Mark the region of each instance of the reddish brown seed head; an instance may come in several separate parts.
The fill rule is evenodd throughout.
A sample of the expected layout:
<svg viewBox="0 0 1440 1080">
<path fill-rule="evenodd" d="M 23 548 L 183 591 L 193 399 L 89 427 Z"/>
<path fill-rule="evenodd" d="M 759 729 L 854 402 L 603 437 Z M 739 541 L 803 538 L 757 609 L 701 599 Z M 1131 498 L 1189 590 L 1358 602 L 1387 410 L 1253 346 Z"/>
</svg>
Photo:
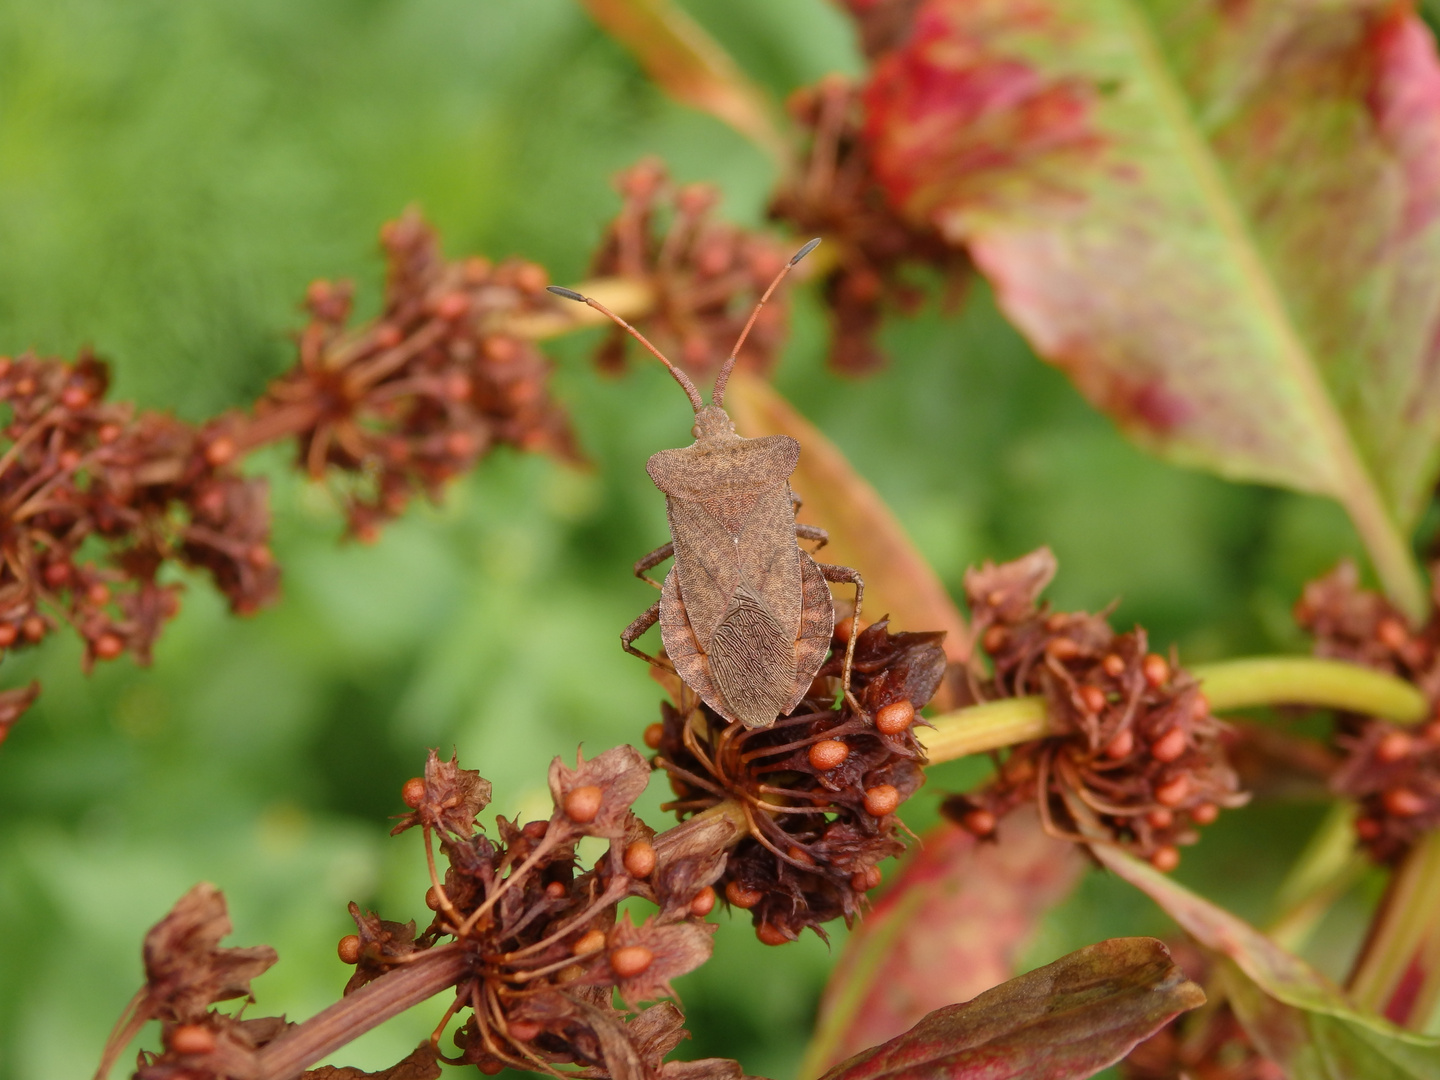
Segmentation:
<svg viewBox="0 0 1440 1080">
<path fill-rule="evenodd" d="M 1150 857 L 1151 864 L 1157 869 L 1165 873 L 1170 872 L 1177 868 L 1180 862 L 1180 852 L 1174 845 L 1166 845 L 1156 850 Z"/>
<path fill-rule="evenodd" d="M 864 805 L 867 812 L 874 817 L 883 817 L 893 813 L 899 806 L 901 799 L 898 791 L 893 785 L 882 784 L 866 790 L 864 797 Z"/>
<path fill-rule="evenodd" d="M 1386 733 L 1377 744 L 1375 751 L 1375 756 L 1378 761 L 1385 764 L 1393 764 L 1410 757 L 1414 749 L 1414 738 L 1406 732 L 1396 730 Z"/>
<path fill-rule="evenodd" d="M 119 657 L 124 651 L 124 640 L 117 635 L 108 631 L 99 635 L 93 643 L 93 649 L 97 658 L 105 660 L 111 660 Z"/>
<path fill-rule="evenodd" d="M 1393 617 L 1387 617 L 1380 620 L 1376 628 L 1376 639 L 1384 646 L 1394 651 L 1402 649 L 1407 643 L 1409 639 L 1409 634 L 1403 622 Z"/>
<path fill-rule="evenodd" d="M 353 965 L 359 962 L 362 949 L 361 939 L 356 934 L 349 934 L 340 939 L 337 946 L 337 952 L 340 960 L 347 965 Z"/>
<path fill-rule="evenodd" d="M 791 940 L 784 931 L 770 923 L 761 923 L 756 929 L 756 936 L 762 943 L 772 946 L 782 945 Z"/>
<path fill-rule="evenodd" d="M 982 638 L 982 645 L 986 652 L 994 654 L 1004 647 L 1009 638 L 1009 631 L 1005 626 L 995 625 L 986 629 Z"/>
<path fill-rule="evenodd" d="M 207 463 L 213 467 L 218 468 L 227 464 L 235 458 L 237 451 L 237 447 L 233 439 L 227 436 L 221 435 L 210 441 L 204 448 L 204 456 Z"/>
<path fill-rule="evenodd" d="M 1426 803 L 1423 797 L 1410 789 L 1402 787 L 1396 787 L 1385 791 L 1381 799 L 1387 812 L 1393 816 L 1403 818 L 1416 816 L 1425 810 Z"/>
<path fill-rule="evenodd" d="M 1063 661 L 1075 658 L 1080 655 L 1081 649 L 1078 643 L 1067 637 L 1054 637 L 1046 645 L 1046 653 L 1055 659 Z"/>
<path fill-rule="evenodd" d="M 874 719 L 875 727 L 882 733 L 888 735 L 897 735 L 909 728 L 915 719 L 915 709 L 912 703 L 907 700 L 902 700 L 887 705 L 878 710 Z"/>
<path fill-rule="evenodd" d="M 755 907 L 763 898 L 763 893 L 759 890 L 746 887 L 736 880 L 730 880 L 725 887 L 725 895 L 727 900 L 732 906 L 743 909 L 749 909 Z"/>
<path fill-rule="evenodd" d="M 1126 666 L 1125 662 L 1119 655 L 1111 653 L 1106 655 L 1103 659 L 1101 665 L 1104 672 L 1112 678 L 1117 678 L 1124 673 Z"/>
<path fill-rule="evenodd" d="M 827 739 L 813 744 L 808 753 L 808 759 L 812 767 L 823 771 L 835 768 L 849 756 L 850 750 L 847 744 L 839 740 Z"/>
<path fill-rule="evenodd" d="M 217 1047 L 215 1033 L 210 1029 L 199 1024 L 181 1024 L 170 1029 L 166 1036 L 165 1041 L 172 1052 L 183 1055 L 206 1054 L 213 1053 Z"/>
<path fill-rule="evenodd" d="M 1203 802 L 1190 809 L 1188 813 L 1192 821 L 1199 825 L 1210 825 L 1218 818 L 1219 808 L 1215 803 Z"/>
<path fill-rule="evenodd" d="M 1106 707 L 1108 700 L 1103 690 L 1094 685 L 1086 684 L 1079 687 L 1078 694 L 1085 710 L 1092 714 L 1098 714 Z"/>
<path fill-rule="evenodd" d="M 1180 727 L 1174 727 L 1162 735 L 1152 743 L 1150 750 L 1153 757 L 1163 763 L 1170 763 L 1179 759 L 1185 752 L 1187 743 L 1185 733 Z"/>
<path fill-rule="evenodd" d="M 623 862 L 627 872 L 634 878 L 644 878 L 649 876 L 655 867 L 657 859 L 655 848 L 648 840 L 637 840 L 626 847 L 623 858 Z"/>
<path fill-rule="evenodd" d="M 401 796 L 403 803 L 413 809 L 418 808 L 424 801 L 426 794 L 426 785 L 424 779 L 419 777 L 415 777 L 406 781 L 402 786 Z"/>
<path fill-rule="evenodd" d="M 985 837 L 993 834 L 997 826 L 996 816 L 991 811 L 981 808 L 975 808 L 965 813 L 962 818 L 962 826 L 973 835 L 979 837 Z"/>
<path fill-rule="evenodd" d="M 1104 748 L 1104 755 L 1111 760 L 1119 760 L 1128 756 L 1134 748 L 1134 739 L 1133 730 L 1127 727 L 1120 730 Z"/>
<path fill-rule="evenodd" d="M 717 899 L 716 893 L 713 887 L 707 885 L 690 901 L 689 910 L 692 916 L 703 918 L 714 909 Z"/>
<path fill-rule="evenodd" d="M 851 888 L 858 892 L 867 892 L 879 886 L 882 880 L 881 872 L 878 867 L 871 866 L 852 874 L 850 880 Z"/>
<path fill-rule="evenodd" d="M 643 741 L 646 746 L 653 750 L 658 749 L 662 743 L 664 727 L 661 723 L 656 722 L 647 726 L 643 735 Z"/>
<path fill-rule="evenodd" d="M 654 953 L 649 949 L 640 945 L 631 945 L 616 949 L 610 953 L 610 966 L 620 978 L 625 979 L 636 977 L 649 969 L 654 960 Z"/>
<path fill-rule="evenodd" d="M 508 1021 L 508 1033 L 510 1038 L 518 1042 L 530 1042 L 539 1036 L 544 1029 L 537 1021 L 521 1019 Z"/>
<path fill-rule="evenodd" d="M 592 928 L 580 937 L 572 946 L 572 955 L 581 956 L 600 951 L 606 947 L 607 939 L 605 932 L 597 928 Z"/>
<path fill-rule="evenodd" d="M 585 785 L 572 790 L 564 798 L 564 812 L 569 819 L 578 824 L 586 824 L 595 820 L 601 809 L 603 802 L 603 792 L 600 787 L 593 785 Z"/>
<path fill-rule="evenodd" d="M 1190 794 L 1191 786 L 1189 775 L 1181 774 L 1155 788 L 1154 799 L 1164 807 L 1174 808 L 1180 806 Z"/>
<path fill-rule="evenodd" d="M 1170 679 L 1170 667 L 1167 661 L 1157 654 L 1152 653 L 1145 656 L 1142 665 L 1142 673 L 1147 683 L 1154 688 L 1163 687 Z"/>
</svg>

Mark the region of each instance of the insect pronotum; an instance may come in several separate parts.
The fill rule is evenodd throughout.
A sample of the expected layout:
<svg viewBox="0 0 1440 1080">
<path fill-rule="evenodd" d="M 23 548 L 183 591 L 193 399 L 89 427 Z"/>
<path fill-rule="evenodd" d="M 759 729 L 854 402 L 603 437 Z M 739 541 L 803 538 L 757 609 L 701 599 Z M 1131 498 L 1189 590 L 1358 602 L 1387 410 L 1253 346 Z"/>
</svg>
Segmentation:
<svg viewBox="0 0 1440 1080">
<path fill-rule="evenodd" d="M 659 622 L 667 658 L 684 682 L 720 715 L 750 727 L 765 727 L 792 711 L 805 696 L 828 652 L 836 621 L 827 581 L 855 585 L 855 626 L 859 622 L 864 582 L 854 569 L 817 563 L 796 541 L 803 538 L 825 544 L 825 531 L 795 522 L 797 503 L 788 482 L 799 461 L 800 445 L 788 435 L 741 438 L 723 407 L 725 389 L 737 357 L 763 305 L 790 270 L 820 242 L 816 238 L 799 250 L 766 289 L 716 378 L 708 407 L 690 379 L 629 323 L 592 298 L 552 285 L 549 291 L 595 308 L 627 331 L 663 363 L 688 396 L 695 414 L 692 446 L 660 451 L 649 459 L 646 470 L 666 498 L 671 541 L 635 563 L 635 575 L 661 589 L 661 598 L 621 633 L 622 648 L 660 667 L 664 664 L 633 646 L 638 637 Z M 842 678 L 844 692 L 858 710 L 849 690 L 856 633 L 848 635 Z M 676 561 L 661 585 L 645 573 L 672 556 Z"/>
</svg>

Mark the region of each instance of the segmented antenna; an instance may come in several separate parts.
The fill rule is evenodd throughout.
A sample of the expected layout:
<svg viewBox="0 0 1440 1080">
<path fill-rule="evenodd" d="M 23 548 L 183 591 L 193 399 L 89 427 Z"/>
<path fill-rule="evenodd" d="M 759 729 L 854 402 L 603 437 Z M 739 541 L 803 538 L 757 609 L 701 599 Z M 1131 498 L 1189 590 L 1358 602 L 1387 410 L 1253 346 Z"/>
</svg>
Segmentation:
<svg viewBox="0 0 1440 1080">
<path fill-rule="evenodd" d="M 662 362 L 684 391 L 692 404 L 693 409 L 697 414 L 704 406 L 703 401 L 693 382 L 682 371 L 677 368 L 647 339 L 624 319 L 596 300 L 570 289 L 552 285 L 547 287 L 547 291 L 573 301 L 584 303 L 605 315 L 630 334 L 658 359 Z"/>
<path fill-rule="evenodd" d="M 712 405 L 723 408 L 724 393 L 739 352 L 752 328 L 761 310 L 779 284 L 788 274 L 793 267 L 820 244 L 821 238 L 814 238 L 804 245 L 787 263 L 769 285 L 752 312 L 731 353 L 718 373 L 712 392 Z"/>
</svg>

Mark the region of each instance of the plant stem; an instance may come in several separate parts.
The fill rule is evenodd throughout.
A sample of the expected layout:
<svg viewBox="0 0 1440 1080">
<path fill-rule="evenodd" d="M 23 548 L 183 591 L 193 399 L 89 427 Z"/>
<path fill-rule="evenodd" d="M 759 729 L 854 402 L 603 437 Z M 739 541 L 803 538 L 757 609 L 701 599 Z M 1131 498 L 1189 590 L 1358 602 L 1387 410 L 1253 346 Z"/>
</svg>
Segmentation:
<svg viewBox="0 0 1440 1080">
<path fill-rule="evenodd" d="M 1352 1000 L 1358 1008 L 1376 1012 L 1411 1030 L 1425 1030 L 1440 998 L 1440 832 L 1431 832 L 1413 849 L 1393 876 L 1349 985 Z"/>
<path fill-rule="evenodd" d="M 257 1055 L 257 1075 L 263 1080 L 292 1080 L 325 1056 L 392 1017 L 456 984 L 472 960 L 460 947 L 442 947 L 425 954 L 411 963 L 394 969 L 320 1012 L 294 1030 L 262 1048 Z"/>
<path fill-rule="evenodd" d="M 1342 800 L 1332 804 L 1321 824 L 1287 875 L 1276 896 L 1274 905 L 1277 913 L 1265 931 L 1272 941 L 1289 952 L 1298 953 L 1309 940 L 1330 908 L 1363 874 L 1367 865 L 1365 857 L 1356 850 L 1354 835 L 1355 810 L 1352 803 Z"/>
<path fill-rule="evenodd" d="M 1297 704 L 1359 712 L 1401 722 L 1415 722 L 1427 716 L 1428 708 L 1423 695 L 1412 685 L 1395 677 L 1342 661 L 1307 657 L 1263 657 L 1238 659 L 1199 666 L 1190 672 L 1200 681 L 1213 710 L 1223 711 L 1267 705 Z M 932 728 L 918 727 L 915 732 L 933 764 L 1044 737 L 1053 732 L 1041 696 L 999 700 L 950 712 L 931 719 Z"/>
</svg>

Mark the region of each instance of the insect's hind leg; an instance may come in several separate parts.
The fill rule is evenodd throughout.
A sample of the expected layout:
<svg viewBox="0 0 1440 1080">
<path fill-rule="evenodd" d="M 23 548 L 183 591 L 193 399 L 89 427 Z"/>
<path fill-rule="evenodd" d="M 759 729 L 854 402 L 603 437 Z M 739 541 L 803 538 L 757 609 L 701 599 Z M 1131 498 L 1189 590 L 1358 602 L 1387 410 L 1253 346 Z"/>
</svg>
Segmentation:
<svg viewBox="0 0 1440 1080">
<path fill-rule="evenodd" d="M 644 556 L 634 564 L 634 573 L 636 577 L 653 585 L 658 589 L 662 587 L 661 583 L 647 576 L 646 572 L 674 556 L 674 542 L 668 542 Z"/>
<path fill-rule="evenodd" d="M 854 612 L 848 637 L 842 673 L 842 685 L 844 695 L 856 711 L 863 714 L 864 710 L 851 693 L 850 686 L 854 652 L 862 608 L 864 586 L 863 579 L 859 572 L 850 567 L 828 564 L 816 564 L 827 582 L 853 584 L 855 588 Z"/>
<path fill-rule="evenodd" d="M 660 618 L 660 602 L 656 601 L 622 631 L 620 636 L 623 650 L 644 660 L 651 665 L 667 670 L 672 670 L 670 665 L 634 647 L 633 643 L 647 631 L 658 623 Z"/>
</svg>

